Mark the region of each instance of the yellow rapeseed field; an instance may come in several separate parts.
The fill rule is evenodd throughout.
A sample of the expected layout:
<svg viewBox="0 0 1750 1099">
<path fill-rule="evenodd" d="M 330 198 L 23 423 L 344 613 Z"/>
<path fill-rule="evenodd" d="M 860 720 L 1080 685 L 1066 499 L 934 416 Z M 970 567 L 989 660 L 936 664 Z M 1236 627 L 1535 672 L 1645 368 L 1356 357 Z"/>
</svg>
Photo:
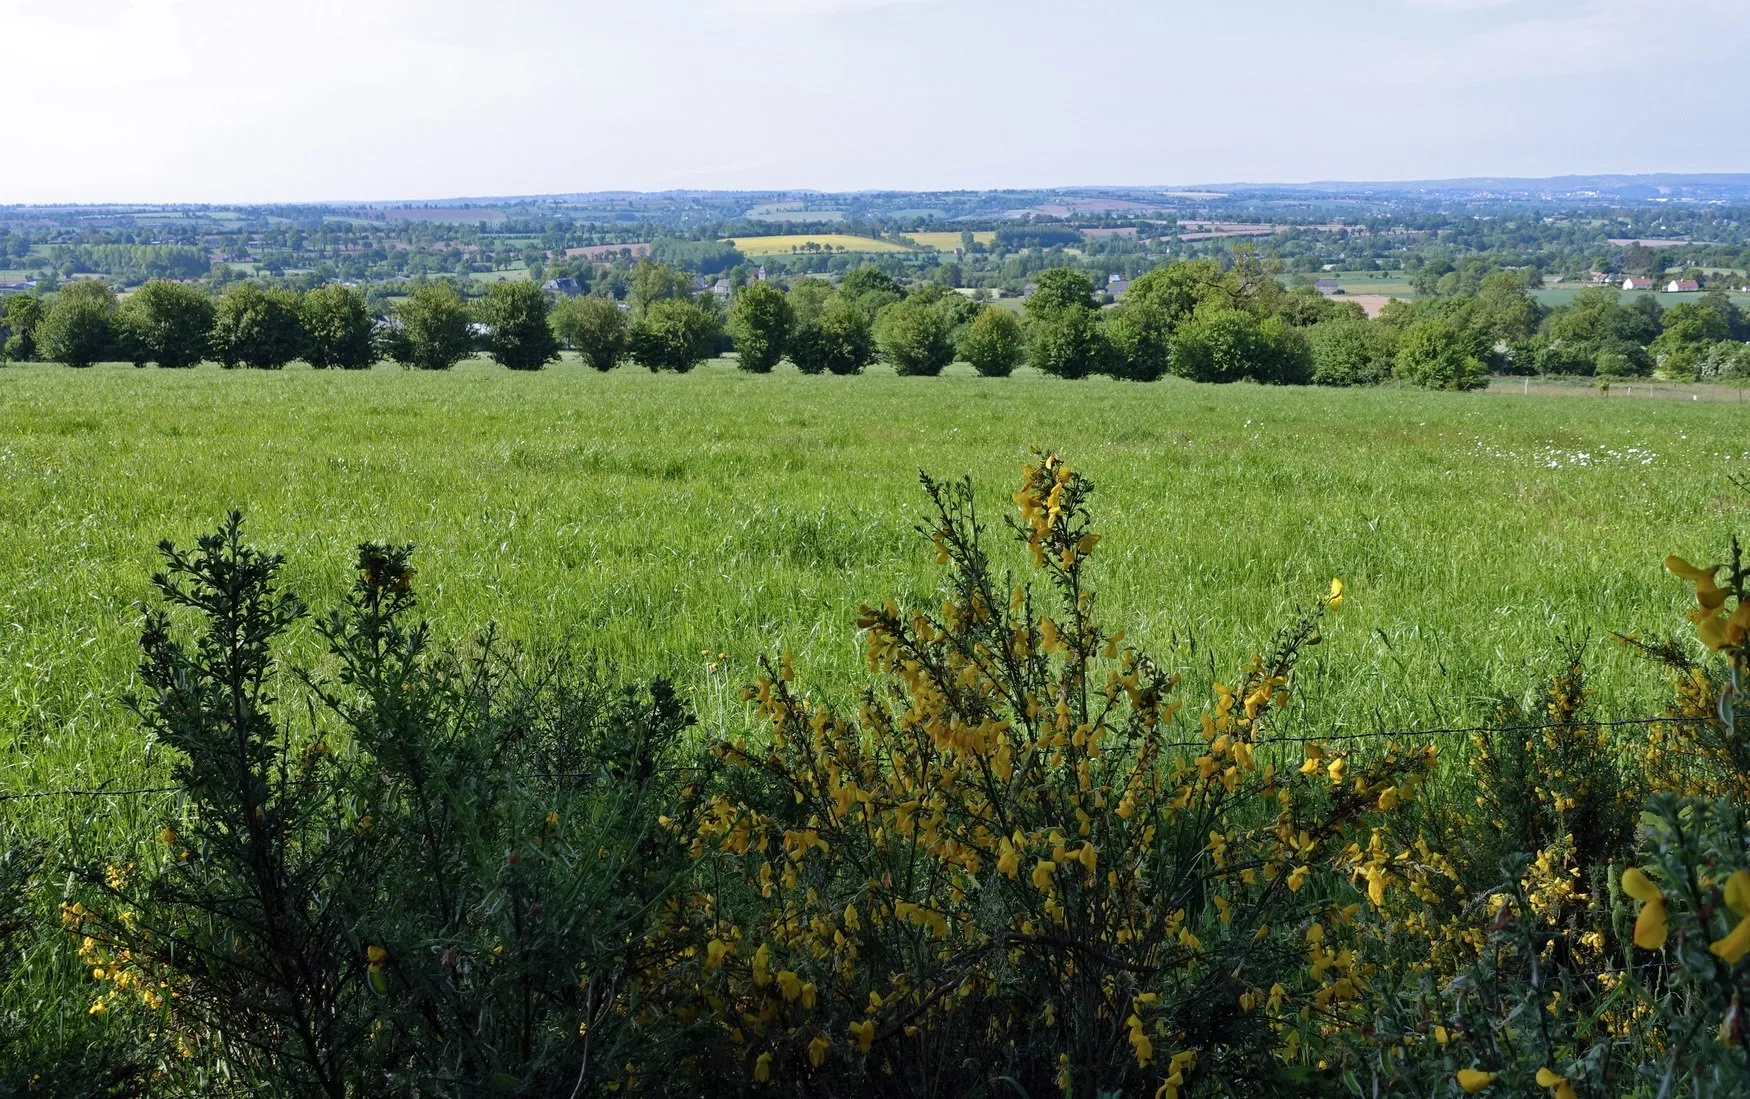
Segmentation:
<svg viewBox="0 0 1750 1099">
<path fill-rule="evenodd" d="M 909 249 L 889 241 L 848 234 L 786 234 L 780 235 L 735 238 L 730 241 L 742 253 L 751 257 L 785 254 L 803 250 L 808 243 L 852 252 L 873 253 L 905 252 Z"/>
</svg>

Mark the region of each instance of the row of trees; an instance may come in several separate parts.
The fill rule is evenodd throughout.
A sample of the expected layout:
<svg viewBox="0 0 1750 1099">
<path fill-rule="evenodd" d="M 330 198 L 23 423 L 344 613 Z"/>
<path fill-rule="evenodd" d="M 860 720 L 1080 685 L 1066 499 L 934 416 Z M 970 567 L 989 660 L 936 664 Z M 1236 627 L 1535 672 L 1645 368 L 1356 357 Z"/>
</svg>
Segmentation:
<svg viewBox="0 0 1750 1099">
<path fill-rule="evenodd" d="M 787 359 L 804 373 L 856 374 L 881 359 L 903 375 L 934 376 L 959 359 L 986 376 L 1006 376 L 1024 361 L 1051 377 L 1076 378 L 1099 375 L 1146 382 L 1170 374 L 1201 382 L 1255 381 L 1267 384 L 1366 385 L 1393 379 L 1433 388 L 1472 389 L 1496 372 L 1702 378 L 1750 374 L 1750 324 L 1725 294 L 1712 294 L 1664 310 L 1650 297 L 1625 306 L 1612 288 L 1587 289 L 1569 306 L 1551 310 L 1531 297 L 1523 274 L 1500 270 L 1482 279 L 1475 292 L 1391 302 L 1375 321 L 1356 304 L 1285 286 L 1254 257 L 1243 253 L 1227 266 L 1206 259 L 1159 266 L 1136 279 L 1117 307 L 1101 308 L 1089 277 L 1072 268 L 1041 272 L 1020 314 L 974 302 L 932 281 L 905 286 L 879 267 L 858 268 L 839 281 L 800 278 L 786 291 L 767 281 L 741 286 L 726 310 L 680 269 L 647 260 L 630 271 L 624 304 L 604 295 L 552 298 L 528 282 L 498 282 L 470 304 L 447 282 L 424 283 L 382 316 L 354 289 L 332 283 L 303 292 L 238 282 L 215 299 L 196 286 L 161 280 L 148 283 L 122 303 L 99 281 L 75 282 L 48 299 L 19 295 L 7 300 L 5 355 L 87 366 L 107 358 L 185 368 L 210 358 L 227 367 L 279 368 L 299 357 L 317 368 L 360 369 L 386 359 L 419 369 L 445 369 L 481 350 L 509 369 L 540 370 L 568 346 L 599 371 L 630 361 L 651 369 L 683 372 L 733 347 L 743 370 L 763 374 Z"/>
<path fill-rule="evenodd" d="M 212 359 L 227 368 L 278 369 L 299 358 L 316 368 L 365 369 L 384 358 L 422 369 L 445 369 L 481 349 L 511 369 L 536 369 L 558 357 L 558 343 L 547 323 L 548 301 L 539 289 L 527 283 L 495 283 L 482 301 L 470 307 L 449 283 L 422 284 L 387 317 L 375 315 L 357 289 L 333 283 L 303 292 L 248 283 L 233 283 L 216 299 L 196 285 L 162 280 L 150 281 L 121 303 L 102 281 L 84 280 L 70 284 L 48 299 L 19 294 L 6 301 L 4 357 L 21 361 L 37 359 L 81 367 L 114 360 L 184 369 Z"/>
</svg>

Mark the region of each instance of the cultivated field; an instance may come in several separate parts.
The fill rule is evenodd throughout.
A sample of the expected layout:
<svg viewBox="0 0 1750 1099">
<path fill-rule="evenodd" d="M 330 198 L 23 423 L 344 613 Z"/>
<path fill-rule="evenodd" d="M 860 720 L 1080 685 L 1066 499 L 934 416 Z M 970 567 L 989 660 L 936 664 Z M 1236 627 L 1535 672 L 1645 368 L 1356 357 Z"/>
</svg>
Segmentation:
<svg viewBox="0 0 1750 1099">
<path fill-rule="evenodd" d="M 137 610 L 162 536 L 185 543 L 237 506 L 257 542 L 288 554 L 290 583 L 321 609 L 349 584 L 351 547 L 365 538 L 417 542 L 428 611 L 452 634 L 498 621 L 509 636 L 539 645 L 567 637 L 640 674 L 679 670 L 712 724 L 744 720 L 730 693 L 762 651 L 791 647 L 813 680 L 847 693 L 864 678 L 851 624 L 859 601 L 932 591 L 932 553 L 910 531 L 921 512 L 916 471 L 975 474 L 990 521 L 1000 522 L 1029 446 L 1059 447 L 1099 484 L 1100 582 L 1107 615 L 1197 683 L 1268 640 L 1273 628 L 1341 575 L 1352 593 L 1305 677 L 1301 718 L 1324 730 L 1462 722 L 1485 714 L 1496 691 L 1523 691 L 1570 643 L 1592 645 L 1603 711 L 1645 714 L 1664 690 L 1659 676 L 1606 641 L 1612 629 L 1669 632 L 1694 596 L 1659 567 L 1667 551 L 1708 556 L 1750 523 L 1749 499 L 1725 481 L 1748 458 L 1738 405 L 1381 390 L 1333 391 L 1055 381 L 1027 374 L 980 380 L 958 365 L 944 378 L 746 376 L 719 362 L 682 377 L 624 369 L 601 376 L 570 362 L 527 376 L 474 361 L 451 373 L 222 372 L 16 366 L 0 371 L 0 727 L 7 790 L 135 777 L 145 768 L 118 703 L 136 659 Z M 730 654 L 714 673 L 699 654 Z"/>
<path fill-rule="evenodd" d="M 742 253 L 751 257 L 790 253 L 801 250 L 810 244 L 856 253 L 906 252 L 910 249 L 890 241 L 846 234 L 785 234 L 765 236 L 736 238 L 730 241 Z"/>
<path fill-rule="evenodd" d="M 933 248 L 939 251 L 951 252 L 962 246 L 963 234 L 956 232 L 919 232 L 906 234 L 908 238 L 927 248 Z M 987 245 L 995 242 L 996 234 L 993 230 L 972 233 L 976 242 Z"/>
</svg>

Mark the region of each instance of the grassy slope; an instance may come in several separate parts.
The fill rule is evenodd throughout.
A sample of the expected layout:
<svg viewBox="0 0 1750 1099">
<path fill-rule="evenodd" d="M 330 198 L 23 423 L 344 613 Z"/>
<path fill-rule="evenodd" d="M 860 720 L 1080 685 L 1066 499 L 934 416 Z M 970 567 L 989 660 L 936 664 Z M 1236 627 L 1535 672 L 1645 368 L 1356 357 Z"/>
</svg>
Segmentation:
<svg viewBox="0 0 1750 1099">
<path fill-rule="evenodd" d="M 131 774 L 139 769 L 129 725 L 116 704 L 134 662 L 135 612 L 161 536 L 187 542 L 233 505 L 246 510 L 254 538 L 289 555 L 289 580 L 319 608 L 344 591 L 352 545 L 368 537 L 418 542 L 430 612 L 455 632 L 498 619 L 517 638 L 575 637 L 636 671 L 677 670 L 712 714 L 761 649 L 791 646 L 810 680 L 847 689 L 859 676 L 851 619 L 859 601 L 930 590 L 934 570 L 908 527 L 920 517 L 916 470 L 975 474 L 994 520 L 1032 443 L 1057 446 L 1098 482 L 1107 616 L 1205 681 L 1263 642 L 1290 606 L 1345 576 L 1353 596 L 1330 629 L 1309 683 L 1321 726 L 1473 718 L 1495 688 L 1522 688 L 1568 637 L 1601 639 L 1613 628 L 1676 629 L 1685 590 L 1659 571 L 1667 550 L 1706 556 L 1746 523 L 1746 502 L 1722 476 L 1747 450 L 1737 406 L 1507 396 L 1052 382 L 1044 378 L 746 377 L 718 363 L 681 378 L 625 369 L 602 377 L 570 363 L 530 376 L 472 363 L 450 374 L 184 371 L 13 366 L 0 374 L 0 789 Z M 1648 706 L 1658 680 L 1602 644 L 1601 702 L 1619 712 Z M 727 674 L 706 675 L 700 651 L 729 651 Z"/>
</svg>

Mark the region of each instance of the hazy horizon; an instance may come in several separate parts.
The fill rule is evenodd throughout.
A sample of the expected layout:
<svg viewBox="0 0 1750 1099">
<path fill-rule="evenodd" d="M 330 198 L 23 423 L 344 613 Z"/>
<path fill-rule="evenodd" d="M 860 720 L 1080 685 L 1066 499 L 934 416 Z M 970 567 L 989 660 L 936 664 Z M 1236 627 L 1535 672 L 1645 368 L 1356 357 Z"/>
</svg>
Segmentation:
<svg viewBox="0 0 1750 1099">
<path fill-rule="evenodd" d="M 1673 0 L 1661 6 L 1620 0 L 1358 0 L 1335 12 L 1274 0 L 1224 7 L 1115 0 L 1092 13 L 1064 3 L 982 0 L 679 0 L 641 5 L 524 0 L 487 13 L 454 0 L 319 0 L 277 12 L 200 0 L 169 5 L 103 0 L 73 10 L 0 0 L 0 20 L 13 31 L 7 83 L 27 93 L 10 172 L 0 173 L 0 203 L 161 203 L 386 202 L 617 191 L 918 191 L 1101 186 L 1066 179 L 1154 179 L 1159 187 L 1215 186 L 1214 181 L 1399 181 L 1658 173 L 1733 173 L 1750 169 L 1740 59 L 1750 52 L 1750 25 L 1736 0 Z"/>
</svg>

